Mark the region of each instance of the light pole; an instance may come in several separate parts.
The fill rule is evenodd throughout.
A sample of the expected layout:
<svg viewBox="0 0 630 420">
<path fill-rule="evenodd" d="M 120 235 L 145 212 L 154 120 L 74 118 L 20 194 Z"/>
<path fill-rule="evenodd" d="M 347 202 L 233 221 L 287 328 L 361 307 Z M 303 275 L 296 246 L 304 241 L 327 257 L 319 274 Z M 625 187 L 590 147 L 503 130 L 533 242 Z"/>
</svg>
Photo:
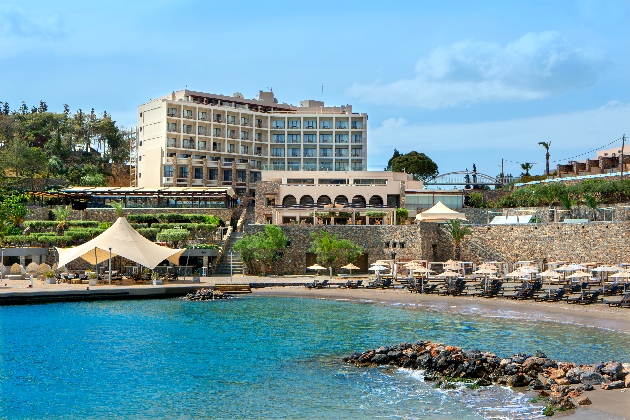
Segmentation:
<svg viewBox="0 0 630 420">
<path fill-rule="evenodd" d="M 109 272 L 109 277 L 108 281 L 109 285 L 111 285 L 112 275 L 112 249 L 110 246 L 109 251 Z"/>
</svg>

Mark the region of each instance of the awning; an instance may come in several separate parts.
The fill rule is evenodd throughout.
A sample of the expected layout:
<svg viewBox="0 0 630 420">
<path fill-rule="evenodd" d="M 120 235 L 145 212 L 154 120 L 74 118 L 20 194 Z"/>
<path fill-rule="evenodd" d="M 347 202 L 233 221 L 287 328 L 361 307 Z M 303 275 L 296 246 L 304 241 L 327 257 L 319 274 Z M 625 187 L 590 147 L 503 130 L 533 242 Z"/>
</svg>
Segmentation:
<svg viewBox="0 0 630 420">
<path fill-rule="evenodd" d="M 438 222 L 442 222 L 455 219 L 467 220 L 464 214 L 455 211 L 449 208 L 440 201 L 429 209 L 423 212 L 416 215 L 416 221 Z"/>
<path fill-rule="evenodd" d="M 178 264 L 180 256 L 186 249 L 172 249 L 155 244 L 134 230 L 124 217 L 120 217 L 113 225 L 104 232 L 88 242 L 73 248 L 57 248 L 59 255 L 58 266 L 63 266 L 76 259 L 82 258 L 92 264 L 110 259 L 110 248 L 112 256 L 121 256 L 153 270 L 162 260 L 168 260 L 174 264 Z"/>
</svg>

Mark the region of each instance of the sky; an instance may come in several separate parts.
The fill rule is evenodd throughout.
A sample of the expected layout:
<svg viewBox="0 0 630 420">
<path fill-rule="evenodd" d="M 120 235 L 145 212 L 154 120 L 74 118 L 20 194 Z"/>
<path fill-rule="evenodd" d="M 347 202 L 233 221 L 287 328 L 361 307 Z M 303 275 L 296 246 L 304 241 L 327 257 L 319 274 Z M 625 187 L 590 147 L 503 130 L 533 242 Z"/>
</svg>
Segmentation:
<svg viewBox="0 0 630 420">
<path fill-rule="evenodd" d="M 535 162 L 532 175 L 544 172 L 545 150 L 538 142 L 550 142 L 552 167 L 630 134 L 630 4 L 629 0 L 425 1 L 224 1 L 162 0 L 106 1 L 0 1 L 0 100 L 17 109 L 23 100 L 30 107 L 44 100 L 52 111 L 61 111 L 65 102 L 72 109 L 108 111 L 120 125 L 135 126 L 138 105 L 181 88 L 228 95 L 239 92 L 249 99 L 271 87 L 279 101 L 297 105 L 304 99 L 323 100 L 328 105 L 352 104 L 354 112 L 368 113 L 368 169 L 382 171 L 395 148 L 401 152 L 422 151 L 437 163 L 441 174 L 477 167 L 477 171 L 494 176 L 500 173 L 501 159 L 505 159 L 505 173 L 519 175 L 521 162 Z"/>
</svg>

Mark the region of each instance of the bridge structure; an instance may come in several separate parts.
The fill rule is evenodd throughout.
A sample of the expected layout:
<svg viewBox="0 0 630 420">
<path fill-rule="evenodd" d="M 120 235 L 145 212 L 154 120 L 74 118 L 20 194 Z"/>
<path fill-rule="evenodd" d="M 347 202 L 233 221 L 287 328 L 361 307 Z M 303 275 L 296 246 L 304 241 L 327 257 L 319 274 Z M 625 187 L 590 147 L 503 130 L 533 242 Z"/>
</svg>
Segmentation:
<svg viewBox="0 0 630 420">
<path fill-rule="evenodd" d="M 438 186 L 450 186 L 454 187 L 459 186 L 482 186 L 495 187 L 505 185 L 517 181 L 518 178 L 510 176 L 506 176 L 502 177 L 498 176 L 495 177 L 473 171 L 457 171 L 444 174 L 441 174 L 424 182 L 425 187 Z"/>
</svg>

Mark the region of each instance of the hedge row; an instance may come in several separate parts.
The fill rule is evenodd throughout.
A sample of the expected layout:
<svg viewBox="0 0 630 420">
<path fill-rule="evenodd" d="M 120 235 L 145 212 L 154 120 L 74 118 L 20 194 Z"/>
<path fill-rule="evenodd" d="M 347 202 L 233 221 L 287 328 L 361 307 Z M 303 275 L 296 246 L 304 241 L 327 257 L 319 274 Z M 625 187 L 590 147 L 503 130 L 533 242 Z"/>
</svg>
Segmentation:
<svg viewBox="0 0 630 420">
<path fill-rule="evenodd" d="M 211 224 L 193 223 L 155 223 L 150 227 L 155 228 L 162 230 L 167 229 L 175 229 L 180 228 L 189 230 L 193 231 L 197 230 L 208 231 L 214 231 L 216 228 L 216 226 Z"/>
<path fill-rule="evenodd" d="M 24 226 L 28 227 L 35 230 L 48 229 L 52 228 L 56 229 L 58 221 L 31 220 L 30 220 L 24 222 Z M 87 221 L 71 220 L 66 222 L 69 227 L 88 228 L 97 228 L 101 222 L 97 221 Z"/>
</svg>

